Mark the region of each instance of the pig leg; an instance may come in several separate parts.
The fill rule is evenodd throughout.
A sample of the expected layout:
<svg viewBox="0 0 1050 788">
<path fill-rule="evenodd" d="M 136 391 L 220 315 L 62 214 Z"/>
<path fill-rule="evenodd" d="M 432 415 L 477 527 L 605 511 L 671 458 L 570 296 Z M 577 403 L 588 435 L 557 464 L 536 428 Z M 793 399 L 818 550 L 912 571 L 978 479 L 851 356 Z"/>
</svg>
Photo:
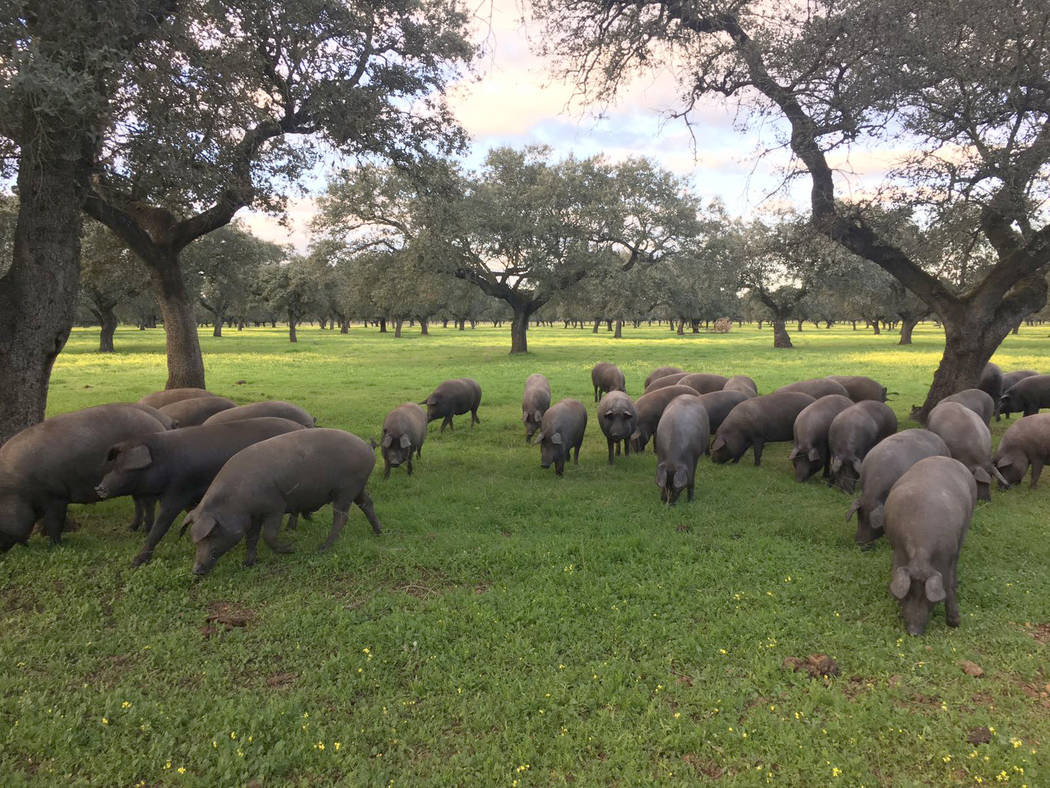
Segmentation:
<svg viewBox="0 0 1050 788">
<path fill-rule="evenodd" d="M 390 475 L 391 469 L 391 465 L 389 461 L 384 458 L 384 465 L 385 463 L 383 478 L 388 479 Z"/>
<path fill-rule="evenodd" d="M 298 512 L 291 512 L 288 516 L 285 530 L 290 531 L 296 531 L 298 524 Z"/>
<path fill-rule="evenodd" d="M 608 452 L 608 464 L 613 465 L 614 463 L 614 449 L 613 451 L 614 442 L 612 438 L 607 438 Z M 619 448 L 617 442 L 617 449 Z M 617 450 L 617 454 L 619 453 Z"/>
<path fill-rule="evenodd" d="M 559 457 L 555 462 L 555 471 L 557 476 L 562 476 L 564 472 L 565 457 Z"/>
<path fill-rule="evenodd" d="M 68 502 L 64 501 L 52 501 L 45 507 L 42 524 L 43 529 L 50 539 L 53 544 L 58 545 L 61 541 L 61 535 L 65 522 Z"/>
<path fill-rule="evenodd" d="M 946 597 L 945 601 L 946 611 L 946 622 L 948 626 L 955 627 L 960 626 L 961 620 L 957 596 L 957 564 L 958 552 L 953 559 L 949 571 L 950 577 L 946 579 Z"/>
<path fill-rule="evenodd" d="M 1033 458 L 1032 463 L 1030 489 L 1035 489 L 1037 485 L 1040 474 L 1043 467 L 1043 460 L 1039 458 Z"/>
<path fill-rule="evenodd" d="M 443 422 L 440 431 L 442 434 L 447 426 L 451 431 L 454 431 L 454 428 L 452 420 L 452 413 L 446 415 Z"/>
<path fill-rule="evenodd" d="M 333 503 L 333 516 L 332 527 L 328 537 L 318 550 L 323 551 L 330 549 L 334 544 L 340 535 L 348 519 L 348 506 L 342 509 L 338 508 L 337 504 Z"/>
<path fill-rule="evenodd" d="M 480 419 L 477 416 L 477 408 L 471 409 L 471 429 L 475 423 L 480 423 Z"/>
<path fill-rule="evenodd" d="M 582 444 L 582 441 L 574 446 L 574 455 L 573 464 L 578 466 L 578 459 L 580 448 Z"/>
<path fill-rule="evenodd" d="M 258 524 L 252 523 L 245 536 L 246 547 L 245 551 L 244 566 L 248 567 L 254 565 L 257 561 L 257 551 L 258 543 L 261 531 L 261 527 Z"/>
<path fill-rule="evenodd" d="M 595 385 L 594 390 L 594 402 L 599 402 L 599 387 Z"/>
<path fill-rule="evenodd" d="M 280 541 L 277 536 L 283 516 L 284 512 L 279 512 L 275 515 L 269 515 L 264 519 L 260 528 L 261 534 L 268 547 L 275 553 L 289 553 L 294 551 L 290 544 Z"/>
<path fill-rule="evenodd" d="M 623 452 L 625 457 L 630 455 L 630 444 L 629 439 L 623 439 L 622 443 L 623 445 Z"/>
<path fill-rule="evenodd" d="M 128 529 L 132 531 L 137 531 L 143 524 L 148 532 L 152 527 L 154 516 L 154 506 L 157 500 L 153 498 L 134 498 L 135 512 L 134 518 Z"/>
<path fill-rule="evenodd" d="M 406 461 L 407 471 L 407 475 L 411 476 L 413 472 L 412 459 L 412 455 L 409 451 L 408 457 Z"/>
<path fill-rule="evenodd" d="M 365 515 L 373 530 L 374 534 L 379 535 L 382 531 L 380 522 L 375 513 L 372 500 L 366 491 L 363 489 L 354 501 Z"/>
<path fill-rule="evenodd" d="M 754 453 L 754 463 L 755 467 L 760 466 L 762 453 L 764 448 L 764 443 L 760 440 L 756 440 L 753 445 Z"/>
<path fill-rule="evenodd" d="M 189 507 L 192 501 L 185 498 L 162 499 L 159 512 L 150 529 L 145 543 L 142 549 L 132 562 L 132 566 L 139 566 L 151 560 L 155 548 L 165 535 L 180 512 Z"/>
</svg>

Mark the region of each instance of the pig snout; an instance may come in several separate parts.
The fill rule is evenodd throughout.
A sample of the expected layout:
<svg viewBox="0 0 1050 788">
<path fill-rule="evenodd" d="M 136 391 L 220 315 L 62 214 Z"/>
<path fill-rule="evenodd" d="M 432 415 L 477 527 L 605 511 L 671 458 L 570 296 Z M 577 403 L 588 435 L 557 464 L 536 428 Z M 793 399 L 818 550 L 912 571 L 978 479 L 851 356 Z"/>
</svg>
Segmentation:
<svg viewBox="0 0 1050 788">
<path fill-rule="evenodd" d="M 94 490 L 97 496 L 101 499 L 105 499 L 109 497 L 109 491 L 103 482 L 95 487 Z"/>
</svg>

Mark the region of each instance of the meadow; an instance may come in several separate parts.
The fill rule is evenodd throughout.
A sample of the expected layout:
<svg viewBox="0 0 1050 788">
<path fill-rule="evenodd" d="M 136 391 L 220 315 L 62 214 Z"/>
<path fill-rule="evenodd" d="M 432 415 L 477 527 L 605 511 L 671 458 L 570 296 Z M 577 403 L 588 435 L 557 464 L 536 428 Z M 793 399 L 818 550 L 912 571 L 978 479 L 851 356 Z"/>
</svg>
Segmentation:
<svg viewBox="0 0 1050 788">
<path fill-rule="evenodd" d="M 402 401 L 421 400 L 443 378 L 471 375 L 484 387 L 479 426 L 440 434 L 433 423 L 414 475 L 374 473 L 369 488 L 385 533 L 374 537 L 357 508 L 335 549 L 319 554 L 332 514 L 325 508 L 289 536 L 296 552 L 277 556 L 262 545 L 257 566 L 244 568 L 238 546 L 202 581 L 191 576 L 192 545 L 173 528 L 144 568 L 129 565 L 144 537 L 128 531 L 130 499 L 70 508 L 80 526 L 53 549 L 40 536 L 0 557 L 0 771 L 4 785 L 397 785 L 414 786 L 679 785 L 885 785 L 1050 785 L 1050 554 L 1047 525 L 1050 483 L 998 492 L 978 507 L 960 562 L 961 628 L 948 629 L 938 608 L 924 638 L 908 637 L 889 592 L 890 545 L 858 550 L 844 514 L 853 498 L 818 481 L 794 483 L 787 444 L 768 446 L 761 466 L 700 464 L 695 503 L 660 504 L 652 452 L 608 463 L 592 400 L 589 370 L 600 359 L 620 364 L 633 397 L 651 368 L 672 363 L 693 371 L 751 374 L 763 393 L 794 380 L 834 373 L 871 375 L 897 393 L 890 402 L 905 429 L 911 405 L 921 402 L 943 347 L 940 329 L 924 324 L 910 347 L 898 347 L 896 335 L 837 328 L 791 332 L 796 349 L 773 351 L 769 328 L 678 337 L 662 327 L 625 328 L 623 340 L 587 330 L 529 329 L 530 354 L 511 358 L 507 329 L 407 331 L 401 340 L 355 325 L 347 335 L 303 327 L 294 346 L 280 327 L 201 336 L 210 390 L 243 401 L 280 397 L 302 404 L 324 425 L 378 437 L 383 415 Z M 163 333 L 121 329 L 112 355 L 99 355 L 95 331 L 77 329 L 55 366 L 48 413 L 140 397 L 164 384 Z M 555 396 L 581 399 L 591 415 L 579 463 L 559 478 L 539 467 L 539 448 L 524 443 L 519 397 L 528 373 L 546 373 Z M 1005 369 L 1049 369 L 1047 327 L 1024 327 L 993 358 Z M 820 654 L 833 658 L 838 672 L 828 677 L 792 670 L 785 660 Z M 1011 421 L 992 424 L 994 443 Z"/>
</svg>

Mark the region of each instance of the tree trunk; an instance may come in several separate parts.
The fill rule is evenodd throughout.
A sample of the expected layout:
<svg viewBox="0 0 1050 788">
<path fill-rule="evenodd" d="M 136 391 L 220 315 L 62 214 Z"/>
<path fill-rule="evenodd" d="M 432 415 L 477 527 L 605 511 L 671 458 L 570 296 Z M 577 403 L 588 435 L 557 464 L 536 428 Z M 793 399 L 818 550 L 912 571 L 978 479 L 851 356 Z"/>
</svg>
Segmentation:
<svg viewBox="0 0 1050 788">
<path fill-rule="evenodd" d="M 99 353 L 114 353 L 114 337 L 115 331 L 118 325 L 118 321 L 112 306 L 99 309 L 98 314 L 101 323 Z"/>
<path fill-rule="evenodd" d="M 877 336 L 881 335 L 880 325 L 880 321 L 877 319 L 870 322 L 873 329 L 873 334 Z"/>
<path fill-rule="evenodd" d="M 803 330 L 804 319 L 798 319 L 797 322 L 797 329 L 800 334 Z"/>
<path fill-rule="evenodd" d="M 404 319 L 398 318 L 395 321 L 395 325 L 394 338 L 402 338 L 403 320 Z"/>
<path fill-rule="evenodd" d="M 340 333 L 345 335 L 349 333 L 350 320 L 347 318 L 340 321 Z"/>
<path fill-rule="evenodd" d="M 427 318 L 420 318 L 420 334 L 423 336 L 429 335 L 429 322 Z"/>
<path fill-rule="evenodd" d="M 618 319 L 615 323 L 614 338 L 622 338 L 622 334 L 623 320 Z"/>
<path fill-rule="evenodd" d="M 68 338 L 73 323 L 80 275 L 81 206 L 86 189 L 87 159 L 74 124 L 58 118 L 34 135 L 39 120 L 27 109 L 24 124 L 30 135 L 20 150 L 18 178 L 19 207 L 14 236 L 14 249 L 10 267 L 5 271 L 7 260 L 0 261 L 0 389 L 4 403 L 0 409 L 0 445 L 19 431 L 44 419 L 52 364 Z"/>
<path fill-rule="evenodd" d="M 511 325 L 511 354 L 523 354 L 528 352 L 527 343 L 527 333 L 529 318 L 533 310 L 529 304 L 512 304 L 513 314 Z M 599 323 L 595 321 L 595 333 Z"/>
<path fill-rule="evenodd" d="M 681 336 L 684 335 L 684 331 L 685 321 L 684 319 L 680 319 L 677 324 L 677 335 Z"/>
<path fill-rule="evenodd" d="M 147 258 L 141 257 L 149 269 L 161 311 L 166 338 L 168 377 L 165 389 L 188 387 L 205 388 L 205 374 L 193 306 L 187 294 L 177 254 L 164 249 L 158 249 Z"/>
<path fill-rule="evenodd" d="M 297 343 L 297 321 L 295 316 L 290 310 L 288 313 L 289 341 L 292 343 Z"/>
<path fill-rule="evenodd" d="M 385 317 L 379 319 L 379 333 L 387 333 L 387 326 Z"/>
<path fill-rule="evenodd" d="M 853 331 L 857 331 L 857 321 L 855 320 L 851 320 L 852 329 Z"/>
<path fill-rule="evenodd" d="M 912 345 L 912 334 L 913 330 L 919 321 L 919 318 L 904 318 L 901 323 L 899 345 Z"/>
<path fill-rule="evenodd" d="M 465 331 L 465 322 L 466 322 L 464 318 L 460 318 L 457 322 L 457 330 L 461 331 Z"/>
<path fill-rule="evenodd" d="M 763 319 L 758 319 L 757 322 L 757 328 L 758 330 L 762 330 L 763 323 Z"/>
<path fill-rule="evenodd" d="M 594 319 L 593 329 L 592 333 L 597 334 L 599 331 L 601 320 L 599 317 Z"/>
<path fill-rule="evenodd" d="M 792 348 L 793 346 L 789 335 L 786 330 L 785 320 L 780 318 L 776 318 L 771 321 L 773 326 L 774 338 L 773 348 Z"/>
<path fill-rule="evenodd" d="M 224 318 L 222 314 L 216 314 L 214 324 L 213 333 L 213 337 L 222 337 L 222 333 Z"/>
</svg>

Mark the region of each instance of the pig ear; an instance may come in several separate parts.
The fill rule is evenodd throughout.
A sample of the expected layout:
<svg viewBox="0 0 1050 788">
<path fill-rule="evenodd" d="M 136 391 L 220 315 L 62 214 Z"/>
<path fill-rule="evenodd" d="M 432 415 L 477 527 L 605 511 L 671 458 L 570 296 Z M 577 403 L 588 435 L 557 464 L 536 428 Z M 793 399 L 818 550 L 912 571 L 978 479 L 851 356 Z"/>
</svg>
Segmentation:
<svg viewBox="0 0 1050 788">
<path fill-rule="evenodd" d="M 973 470 L 973 475 L 976 481 L 983 484 L 991 484 L 991 477 L 987 471 L 984 468 L 978 467 Z"/>
<path fill-rule="evenodd" d="M 1007 467 L 1013 464 L 1013 460 L 1008 457 L 1004 456 L 995 461 L 995 467 L 999 469 Z"/>
<path fill-rule="evenodd" d="M 880 532 L 884 531 L 884 507 L 880 504 L 869 513 L 869 523 L 872 528 Z"/>
<path fill-rule="evenodd" d="M 530 416 L 529 412 L 523 411 L 521 419 L 522 423 L 528 423 Z"/>
<path fill-rule="evenodd" d="M 401 448 L 407 448 L 411 446 L 411 439 L 406 435 L 402 435 L 399 443 Z"/>
<path fill-rule="evenodd" d="M 532 415 L 533 420 L 538 423 L 542 420 L 542 414 L 539 410 L 535 410 Z"/>
<path fill-rule="evenodd" d="M 129 451 L 124 453 L 124 468 L 128 470 L 134 470 L 147 467 L 152 464 L 152 458 L 148 447 L 143 444 L 132 447 Z"/>
<path fill-rule="evenodd" d="M 551 435 L 550 439 L 553 444 L 560 445 L 563 443 L 562 437 L 559 432 L 555 432 L 555 433 Z"/>
<path fill-rule="evenodd" d="M 788 460 L 793 460 L 800 455 L 801 451 L 798 446 L 794 446 L 789 456 Z"/>
<path fill-rule="evenodd" d="M 898 600 L 904 599 L 907 595 L 911 586 L 911 577 L 907 567 L 899 567 L 893 570 L 889 589 L 890 593 Z"/>
<path fill-rule="evenodd" d="M 715 440 L 711 447 L 712 451 L 716 451 L 726 445 L 724 438 L 720 436 L 716 436 Z"/>
<path fill-rule="evenodd" d="M 667 476 L 667 471 L 665 467 L 661 466 L 657 468 L 656 479 L 656 483 L 659 487 L 663 488 L 666 484 Z"/>
<path fill-rule="evenodd" d="M 928 600 L 932 603 L 936 603 L 942 601 L 946 598 L 946 592 L 944 588 L 942 575 L 938 572 L 934 572 L 925 582 L 925 593 Z"/>
<path fill-rule="evenodd" d="M 1010 484 L 1006 478 L 1000 473 L 998 468 L 993 465 L 992 468 L 992 473 L 1001 484 L 1009 488 Z"/>
<path fill-rule="evenodd" d="M 820 458 L 820 454 L 818 449 L 814 447 L 815 448 L 811 448 L 807 454 L 807 458 L 812 462 L 817 462 Z"/>
<path fill-rule="evenodd" d="M 214 516 L 206 513 L 200 513 L 190 512 L 185 518 L 183 526 L 187 524 L 191 526 L 190 530 L 191 536 L 194 542 L 200 542 L 210 534 L 217 524 L 217 522 Z"/>
<path fill-rule="evenodd" d="M 544 437 L 544 433 L 542 431 L 538 431 L 532 443 L 535 445 L 537 445 L 541 443 Z"/>
<path fill-rule="evenodd" d="M 385 448 L 389 448 L 392 444 L 392 436 L 388 433 L 383 436 L 381 446 Z"/>
<path fill-rule="evenodd" d="M 855 513 L 860 509 L 861 505 L 860 499 L 854 500 L 846 514 L 846 522 L 850 521 Z"/>
<path fill-rule="evenodd" d="M 854 470 L 857 474 L 859 476 L 861 472 L 862 461 L 856 458 L 851 459 L 851 464 Z"/>
<path fill-rule="evenodd" d="M 688 475 L 685 469 L 679 468 L 675 473 L 673 483 L 676 488 L 683 488 L 687 486 L 688 482 Z"/>
<path fill-rule="evenodd" d="M 843 465 L 841 458 L 836 456 L 831 459 L 830 464 L 830 469 L 832 473 L 838 473 Z"/>
</svg>

